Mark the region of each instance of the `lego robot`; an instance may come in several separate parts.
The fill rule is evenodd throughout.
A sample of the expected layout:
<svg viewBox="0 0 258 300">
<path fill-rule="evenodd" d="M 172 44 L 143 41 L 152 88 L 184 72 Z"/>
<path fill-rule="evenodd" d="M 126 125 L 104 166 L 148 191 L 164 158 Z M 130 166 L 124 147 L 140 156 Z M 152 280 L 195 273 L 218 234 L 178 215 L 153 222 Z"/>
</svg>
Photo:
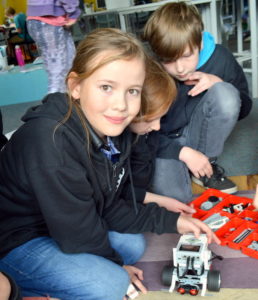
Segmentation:
<svg viewBox="0 0 258 300">
<path fill-rule="evenodd" d="M 221 280 L 219 271 L 210 269 L 211 263 L 214 258 L 211 251 L 208 248 L 207 236 L 205 234 L 201 234 L 199 240 L 192 234 L 186 234 L 181 236 L 176 248 L 173 248 L 173 266 L 165 266 L 162 273 L 162 281 L 165 286 L 170 286 L 169 291 L 172 293 L 175 288 L 180 294 L 184 294 L 187 292 L 191 295 L 196 296 L 201 289 L 201 296 L 205 295 L 207 289 L 210 291 L 219 291 Z"/>
</svg>

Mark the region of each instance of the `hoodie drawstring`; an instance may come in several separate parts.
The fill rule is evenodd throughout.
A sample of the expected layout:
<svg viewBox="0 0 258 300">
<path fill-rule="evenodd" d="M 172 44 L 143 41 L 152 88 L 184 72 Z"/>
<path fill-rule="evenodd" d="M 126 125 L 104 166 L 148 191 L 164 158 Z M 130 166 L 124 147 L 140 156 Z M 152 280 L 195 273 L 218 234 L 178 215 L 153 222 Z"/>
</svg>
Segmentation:
<svg viewBox="0 0 258 300">
<path fill-rule="evenodd" d="M 133 203 L 136 214 L 138 214 L 138 210 L 137 203 L 136 199 L 135 192 L 133 184 L 132 172 L 131 169 L 130 159 L 129 157 L 127 161 L 128 165 L 129 177 L 130 181 L 131 191 L 132 193 Z"/>
</svg>

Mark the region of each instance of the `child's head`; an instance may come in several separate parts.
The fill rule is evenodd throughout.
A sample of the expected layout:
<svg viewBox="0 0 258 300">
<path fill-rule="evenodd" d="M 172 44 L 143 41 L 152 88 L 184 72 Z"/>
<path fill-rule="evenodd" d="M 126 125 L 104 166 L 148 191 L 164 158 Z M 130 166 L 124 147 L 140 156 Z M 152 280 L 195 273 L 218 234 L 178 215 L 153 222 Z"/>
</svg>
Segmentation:
<svg viewBox="0 0 258 300">
<path fill-rule="evenodd" d="M 144 40 L 148 41 L 152 49 L 152 50 L 161 62 L 170 62 L 175 60 L 182 56 L 187 46 L 188 46 L 192 52 L 194 48 L 201 48 L 203 25 L 201 17 L 197 9 L 194 5 L 189 5 L 184 2 L 177 2 L 173 3 L 169 3 L 162 6 L 153 13 L 146 24 L 144 30 Z"/>
<path fill-rule="evenodd" d="M 131 130 L 135 133 L 140 135 L 145 134 L 154 130 L 160 130 L 160 120 L 162 116 L 166 114 L 169 108 L 172 104 L 176 97 L 176 86 L 174 80 L 168 74 L 159 64 L 152 60 L 151 60 L 149 64 L 147 65 L 146 76 L 142 93 L 142 100 L 146 104 L 142 107 L 144 107 L 130 125 Z"/>
<path fill-rule="evenodd" d="M 5 16 L 9 18 L 13 18 L 14 15 L 15 17 L 16 12 L 14 8 L 10 7 L 9 7 L 5 9 Z"/>
<path fill-rule="evenodd" d="M 145 74 L 148 60 L 141 42 L 129 34 L 116 29 L 98 29 L 92 32 L 79 44 L 73 65 L 67 77 L 67 80 L 70 97 L 70 111 L 74 105 L 82 121 L 85 115 L 91 125 L 100 136 L 115 136 L 121 134 L 125 128 L 139 112 L 141 105 L 141 95 L 145 78 Z"/>
<path fill-rule="evenodd" d="M 151 47 L 153 52 L 156 57 L 164 66 L 170 74 L 180 80 L 184 79 L 177 77 L 177 71 L 176 71 L 166 67 L 171 63 L 175 62 L 181 58 L 187 58 L 188 70 L 194 72 L 198 63 L 199 53 L 202 43 L 202 39 L 203 23 L 200 15 L 197 9 L 194 5 L 189 5 L 184 2 L 176 2 L 174 3 L 169 3 L 162 6 L 153 13 L 145 26 L 144 31 L 143 39 L 147 41 Z M 181 75 L 185 75 L 183 69 L 181 74 L 181 70 L 178 71 Z"/>
</svg>

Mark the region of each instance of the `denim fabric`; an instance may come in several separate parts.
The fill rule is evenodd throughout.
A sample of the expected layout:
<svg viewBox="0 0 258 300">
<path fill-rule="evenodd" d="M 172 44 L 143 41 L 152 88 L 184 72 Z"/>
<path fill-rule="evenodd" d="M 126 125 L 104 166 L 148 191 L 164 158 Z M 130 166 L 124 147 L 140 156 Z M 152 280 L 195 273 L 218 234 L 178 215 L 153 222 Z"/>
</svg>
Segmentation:
<svg viewBox="0 0 258 300">
<path fill-rule="evenodd" d="M 48 93 L 61 92 L 66 92 L 65 78 L 72 65 L 72 62 L 75 55 L 75 47 L 71 32 L 63 27 L 59 26 L 53 26 L 37 20 L 28 20 L 27 23 L 28 31 L 29 33 L 36 43 L 42 57 L 44 65 L 48 75 Z"/>
<path fill-rule="evenodd" d="M 13 277 L 21 288 L 23 296 L 44 296 L 48 295 L 59 298 L 63 300 L 102 300 L 104 299 L 121 300 L 126 293 L 129 283 L 129 276 L 125 269 L 109 260 L 103 257 L 91 254 L 68 254 L 61 252 L 56 243 L 50 237 L 41 237 L 32 240 L 13 250 L 0 261 L 0 269 Z M 134 264 L 141 256 L 145 249 L 145 241 L 143 235 L 139 234 L 122 234 L 115 232 L 110 232 L 109 237 L 112 247 L 118 251 L 124 260 L 125 264 Z"/>
<path fill-rule="evenodd" d="M 237 122 L 239 114 L 241 102 L 238 90 L 229 83 L 223 82 L 217 83 L 206 92 L 196 107 L 191 117 L 189 124 L 185 127 L 182 136 L 176 139 L 181 145 L 190 147 L 199 151 L 211 158 L 216 158 L 222 153 L 225 142 Z M 155 171 L 153 182 L 152 191 L 159 194 L 175 198 L 186 203 L 192 201 L 191 179 L 187 166 L 181 161 L 173 159 L 168 159 L 156 158 Z"/>
</svg>

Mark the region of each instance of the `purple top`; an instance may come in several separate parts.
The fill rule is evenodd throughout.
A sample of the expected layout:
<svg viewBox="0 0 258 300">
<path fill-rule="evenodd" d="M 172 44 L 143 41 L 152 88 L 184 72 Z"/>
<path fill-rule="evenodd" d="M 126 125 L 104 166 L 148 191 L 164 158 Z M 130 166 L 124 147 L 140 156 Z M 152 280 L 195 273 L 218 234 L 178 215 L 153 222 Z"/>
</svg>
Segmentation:
<svg viewBox="0 0 258 300">
<path fill-rule="evenodd" d="M 80 15 L 81 11 L 79 7 L 79 0 L 27 0 L 27 16 L 61 16 L 66 15 L 70 18 L 76 19 Z"/>
</svg>

